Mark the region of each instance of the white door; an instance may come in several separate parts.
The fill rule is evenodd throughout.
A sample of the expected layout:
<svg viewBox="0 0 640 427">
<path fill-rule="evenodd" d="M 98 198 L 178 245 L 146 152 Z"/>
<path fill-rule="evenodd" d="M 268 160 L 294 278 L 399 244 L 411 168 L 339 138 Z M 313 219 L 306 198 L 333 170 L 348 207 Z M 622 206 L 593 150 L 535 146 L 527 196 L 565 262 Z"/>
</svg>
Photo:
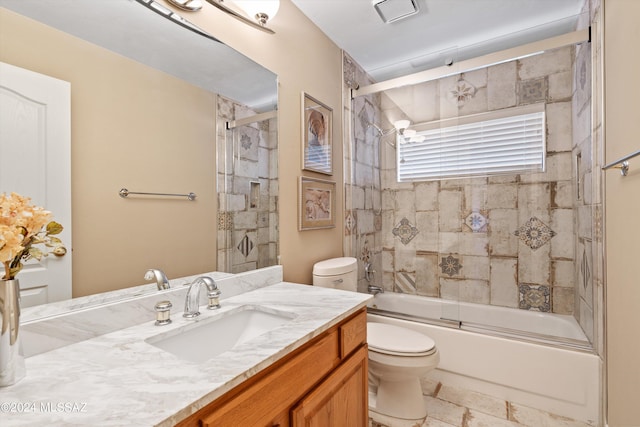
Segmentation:
<svg viewBox="0 0 640 427">
<path fill-rule="evenodd" d="M 26 264 L 18 276 L 21 288 L 21 303 L 22 307 L 71 298 L 71 207 L 70 158 L 70 83 L 0 62 L 0 193 L 15 192 L 32 199 L 33 203 L 52 212 L 54 220 L 65 228 L 60 237 L 68 251 L 64 257 L 46 256 L 39 262 L 33 260 Z"/>
</svg>

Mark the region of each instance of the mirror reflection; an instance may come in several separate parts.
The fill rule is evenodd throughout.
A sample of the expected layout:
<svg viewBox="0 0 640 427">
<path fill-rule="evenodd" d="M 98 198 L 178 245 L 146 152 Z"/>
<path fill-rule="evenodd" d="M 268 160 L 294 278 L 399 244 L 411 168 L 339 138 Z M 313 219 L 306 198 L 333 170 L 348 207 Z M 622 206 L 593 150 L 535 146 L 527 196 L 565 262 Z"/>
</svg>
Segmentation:
<svg viewBox="0 0 640 427">
<path fill-rule="evenodd" d="M 215 270 L 236 272 L 277 263 L 277 194 L 267 192 L 277 190 L 276 75 L 213 38 L 201 35 L 169 20 L 137 1 L 122 0 L 69 2 L 53 0 L 0 0 L 0 62 L 69 84 L 69 161 L 50 162 L 71 177 L 69 187 L 56 190 L 71 196 L 70 218 L 60 209 L 52 208 L 58 196 L 45 194 L 32 197 L 34 202 L 48 208 L 65 227 L 72 279 L 72 298 L 144 284 L 143 273 L 150 268 L 162 269 L 170 279 Z M 196 200 L 168 197 L 130 196 L 124 199 L 117 194 L 122 187 L 134 192 L 197 194 Z M 25 295 L 26 306 L 48 301 L 52 290 Z M 36 162 L 27 162 L 25 176 L 37 169 Z M 0 181 L 0 192 L 13 191 Z M 16 144 L 0 138 L 3 145 Z"/>
</svg>

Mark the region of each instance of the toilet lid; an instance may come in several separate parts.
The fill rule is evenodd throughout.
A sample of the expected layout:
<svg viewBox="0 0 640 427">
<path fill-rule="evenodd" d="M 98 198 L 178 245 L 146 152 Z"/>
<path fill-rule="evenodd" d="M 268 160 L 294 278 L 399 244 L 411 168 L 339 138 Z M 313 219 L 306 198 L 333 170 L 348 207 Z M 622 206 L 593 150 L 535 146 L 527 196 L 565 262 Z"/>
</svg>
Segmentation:
<svg viewBox="0 0 640 427">
<path fill-rule="evenodd" d="M 313 275 L 324 276 L 338 275 L 354 271 L 357 267 L 357 259 L 352 257 L 341 257 L 339 258 L 333 258 L 315 263 L 313 267 Z"/>
<path fill-rule="evenodd" d="M 416 331 L 402 327 L 388 324 L 373 322 L 367 322 L 367 340 L 369 345 L 369 349 L 381 353 L 393 355 L 410 356 L 420 356 L 432 353 L 435 347 L 435 342 L 429 337 Z"/>
</svg>

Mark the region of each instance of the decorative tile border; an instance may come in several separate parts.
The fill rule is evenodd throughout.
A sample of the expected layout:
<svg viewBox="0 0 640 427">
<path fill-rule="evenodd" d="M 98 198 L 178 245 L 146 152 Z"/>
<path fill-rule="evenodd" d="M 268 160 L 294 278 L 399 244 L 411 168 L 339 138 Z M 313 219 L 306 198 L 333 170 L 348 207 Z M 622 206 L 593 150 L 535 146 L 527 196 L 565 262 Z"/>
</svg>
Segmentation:
<svg viewBox="0 0 640 427">
<path fill-rule="evenodd" d="M 442 274 L 446 274 L 450 277 L 458 275 L 463 266 L 462 265 L 459 258 L 456 258 L 451 254 L 446 257 L 442 257 L 439 265 L 441 269 Z"/>
<path fill-rule="evenodd" d="M 394 291 L 397 292 L 409 294 L 416 294 L 416 284 L 414 276 L 407 272 L 398 272 L 395 276 Z"/>
<path fill-rule="evenodd" d="M 519 105 L 525 104 L 529 104 L 544 101 L 546 100 L 548 91 L 548 85 L 546 77 L 531 80 L 521 81 L 518 84 Z"/>
<path fill-rule="evenodd" d="M 405 216 L 400 222 L 392 231 L 393 235 L 400 238 L 401 242 L 406 246 L 419 232 L 419 230 L 409 222 L 409 221 Z"/>
<path fill-rule="evenodd" d="M 546 285 L 519 284 L 519 308 L 526 310 L 535 310 L 543 312 L 551 312 L 551 296 L 550 287 Z"/>
<path fill-rule="evenodd" d="M 454 87 L 449 91 L 451 97 L 457 104 L 460 107 L 467 103 L 471 99 L 476 95 L 477 89 L 470 83 L 463 79 L 465 78 L 461 75 L 459 79 L 456 83 Z"/>
<path fill-rule="evenodd" d="M 363 243 L 362 250 L 361 249 L 360 259 L 365 263 L 366 263 L 370 262 L 370 258 L 371 254 L 369 247 L 369 243 L 368 239 L 365 239 Z"/>
<path fill-rule="evenodd" d="M 589 258 L 587 255 L 586 246 L 583 250 L 582 259 L 580 267 L 582 279 L 582 283 L 584 290 L 587 290 L 591 280 L 591 268 L 589 264 Z"/>
<path fill-rule="evenodd" d="M 357 222 L 357 212 L 354 210 L 347 210 L 345 216 L 345 236 L 352 235 L 356 228 Z"/>
<path fill-rule="evenodd" d="M 243 149 L 247 150 L 251 149 L 254 141 L 253 135 L 248 135 L 247 132 L 241 132 L 240 135 L 240 144 Z"/>
<path fill-rule="evenodd" d="M 374 212 L 374 230 L 377 232 L 382 231 L 383 220 L 382 219 L 382 215 L 381 211 L 379 212 Z"/>
<path fill-rule="evenodd" d="M 474 232 L 487 232 L 488 219 L 486 211 L 474 211 L 469 213 L 464 220 L 464 224 L 468 227 Z"/>
<path fill-rule="evenodd" d="M 232 230 L 233 228 L 233 214 L 232 212 L 224 211 L 219 211 L 217 216 L 218 222 L 218 229 L 221 230 Z"/>
<path fill-rule="evenodd" d="M 536 217 L 532 217 L 527 222 L 514 232 L 514 235 L 518 236 L 524 243 L 532 249 L 536 250 L 550 241 L 556 234 L 552 229 Z"/>
<path fill-rule="evenodd" d="M 245 235 L 241 240 L 237 247 L 238 250 L 247 258 L 254 246 L 254 244 L 247 234 L 245 234 Z"/>
</svg>

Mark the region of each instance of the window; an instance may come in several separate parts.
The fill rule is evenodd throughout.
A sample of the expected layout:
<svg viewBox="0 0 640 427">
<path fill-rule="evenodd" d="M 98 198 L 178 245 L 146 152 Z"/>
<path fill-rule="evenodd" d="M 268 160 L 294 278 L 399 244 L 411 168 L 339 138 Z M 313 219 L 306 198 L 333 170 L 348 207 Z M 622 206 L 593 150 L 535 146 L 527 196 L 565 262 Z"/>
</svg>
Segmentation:
<svg viewBox="0 0 640 427">
<path fill-rule="evenodd" d="M 509 173 L 534 172 L 544 171 L 545 163 L 545 122 L 544 103 L 438 121 L 411 127 L 417 131 L 416 135 L 409 139 L 399 135 L 397 147 L 397 177 L 399 182 L 480 176 Z"/>
</svg>

